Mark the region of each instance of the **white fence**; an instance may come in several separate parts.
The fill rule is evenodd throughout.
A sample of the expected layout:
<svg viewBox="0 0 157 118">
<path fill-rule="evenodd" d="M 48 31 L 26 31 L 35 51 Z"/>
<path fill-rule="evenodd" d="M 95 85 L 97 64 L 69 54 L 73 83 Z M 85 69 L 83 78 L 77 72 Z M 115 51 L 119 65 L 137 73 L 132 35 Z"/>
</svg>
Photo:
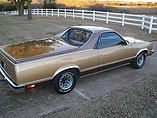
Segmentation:
<svg viewBox="0 0 157 118">
<path fill-rule="evenodd" d="M 99 20 L 106 22 L 107 25 L 110 22 L 118 23 L 122 25 L 123 26 L 127 25 L 131 25 L 141 27 L 141 29 L 145 29 L 144 28 L 149 30 L 149 34 L 150 33 L 153 31 L 157 31 L 157 17 L 142 15 L 131 14 L 119 13 L 108 12 L 96 11 L 84 10 L 66 9 L 32 9 L 32 14 L 34 15 L 38 15 L 53 16 L 51 17 L 56 16 L 60 17 L 62 16 L 66 18 L 67 17 L 77 18 L 86 19 L 90 19 L 94 21 Z M 10 15 L 15 15 L 19 13 L 16 11 L 12 11 L 11 10 Z M 3 14 L 10 14 L 7 12 L 3 12 Z M 25 14 L 27 14 L 27 10 L 25 10 Z"/>
</svg>

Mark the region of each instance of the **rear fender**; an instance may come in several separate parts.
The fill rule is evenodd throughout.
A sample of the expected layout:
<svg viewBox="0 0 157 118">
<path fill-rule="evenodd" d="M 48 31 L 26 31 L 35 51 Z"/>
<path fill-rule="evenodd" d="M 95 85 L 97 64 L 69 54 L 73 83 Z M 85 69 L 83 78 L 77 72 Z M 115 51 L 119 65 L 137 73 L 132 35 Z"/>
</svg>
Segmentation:
<svg viewBox="0 0 157 118">
<path fill-rule="evenodd" d="M 67 65 L 65 66 L 64 66 L 58 69 L 52 77 L 54 79 L 55 76 L 61 72 L 62 72 L 69 69 L 78 69 L 80 73 L 80 69 L 78 65 Z"/>
</svg>

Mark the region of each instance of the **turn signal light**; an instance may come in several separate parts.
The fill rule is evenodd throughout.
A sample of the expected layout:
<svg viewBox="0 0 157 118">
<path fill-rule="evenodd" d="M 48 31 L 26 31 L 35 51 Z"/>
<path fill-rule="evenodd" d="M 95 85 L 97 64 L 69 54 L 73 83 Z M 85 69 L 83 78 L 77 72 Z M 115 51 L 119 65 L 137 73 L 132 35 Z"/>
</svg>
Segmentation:
<svg viewBox="0 0 157 118">
<path fill-rule="evenodd" d="M 30 89 L 35 87 L 34 83 L 33 85 L 28 85 L 27 88 Z"/>
</svg>

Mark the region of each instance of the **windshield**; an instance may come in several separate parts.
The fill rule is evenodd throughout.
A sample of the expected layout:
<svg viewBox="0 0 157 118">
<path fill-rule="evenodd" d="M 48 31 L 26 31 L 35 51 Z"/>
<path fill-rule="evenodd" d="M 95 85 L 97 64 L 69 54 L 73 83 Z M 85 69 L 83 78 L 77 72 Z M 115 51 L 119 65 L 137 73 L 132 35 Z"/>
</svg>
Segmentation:
<svg viewBox="0 0 157 118">
<path fill-rule="evenodd" d="M 67 31 L 61 38 L 68 42 L 69 44 L 77 46 L 82 46 L 83 45 L 88 41 L 92 34 L 92 32 L 87 30 L 81 29 L 71 29 Z"/>
</svg>

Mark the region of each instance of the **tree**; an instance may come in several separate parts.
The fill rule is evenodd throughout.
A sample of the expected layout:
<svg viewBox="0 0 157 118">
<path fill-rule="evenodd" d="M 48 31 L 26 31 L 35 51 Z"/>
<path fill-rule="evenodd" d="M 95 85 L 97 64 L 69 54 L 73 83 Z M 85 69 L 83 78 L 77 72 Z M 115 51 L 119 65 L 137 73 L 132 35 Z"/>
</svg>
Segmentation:
<svg viewBox="0 0 157 118">
<path fill-rule="evenodd" d="M 31 6 L 31 0 L 27 0 L 28 13 L 27 17 L 30 21 L 32 19 Z"/>
<path fill-rule="evenodd" d="M 15 4 L 18 11 L 18 15 L 22 16 L 23 14 L 24 16 L 24 5 L 26 1 L 27 0 L 9 0 L 7 1 L 14 2 L 14 4 Z"/>
<path fill-rule="evenodd" d="M 20 16 L 24 15 L 24 6 L 25 2 L 27 2 L 28 12 L 27 18 L 31 20 L 32 19 L 31 8 L 31 0 L 7 0 L 15 4 L 17 9 L 18 9 L 18 15 Z"/>
</svg>

